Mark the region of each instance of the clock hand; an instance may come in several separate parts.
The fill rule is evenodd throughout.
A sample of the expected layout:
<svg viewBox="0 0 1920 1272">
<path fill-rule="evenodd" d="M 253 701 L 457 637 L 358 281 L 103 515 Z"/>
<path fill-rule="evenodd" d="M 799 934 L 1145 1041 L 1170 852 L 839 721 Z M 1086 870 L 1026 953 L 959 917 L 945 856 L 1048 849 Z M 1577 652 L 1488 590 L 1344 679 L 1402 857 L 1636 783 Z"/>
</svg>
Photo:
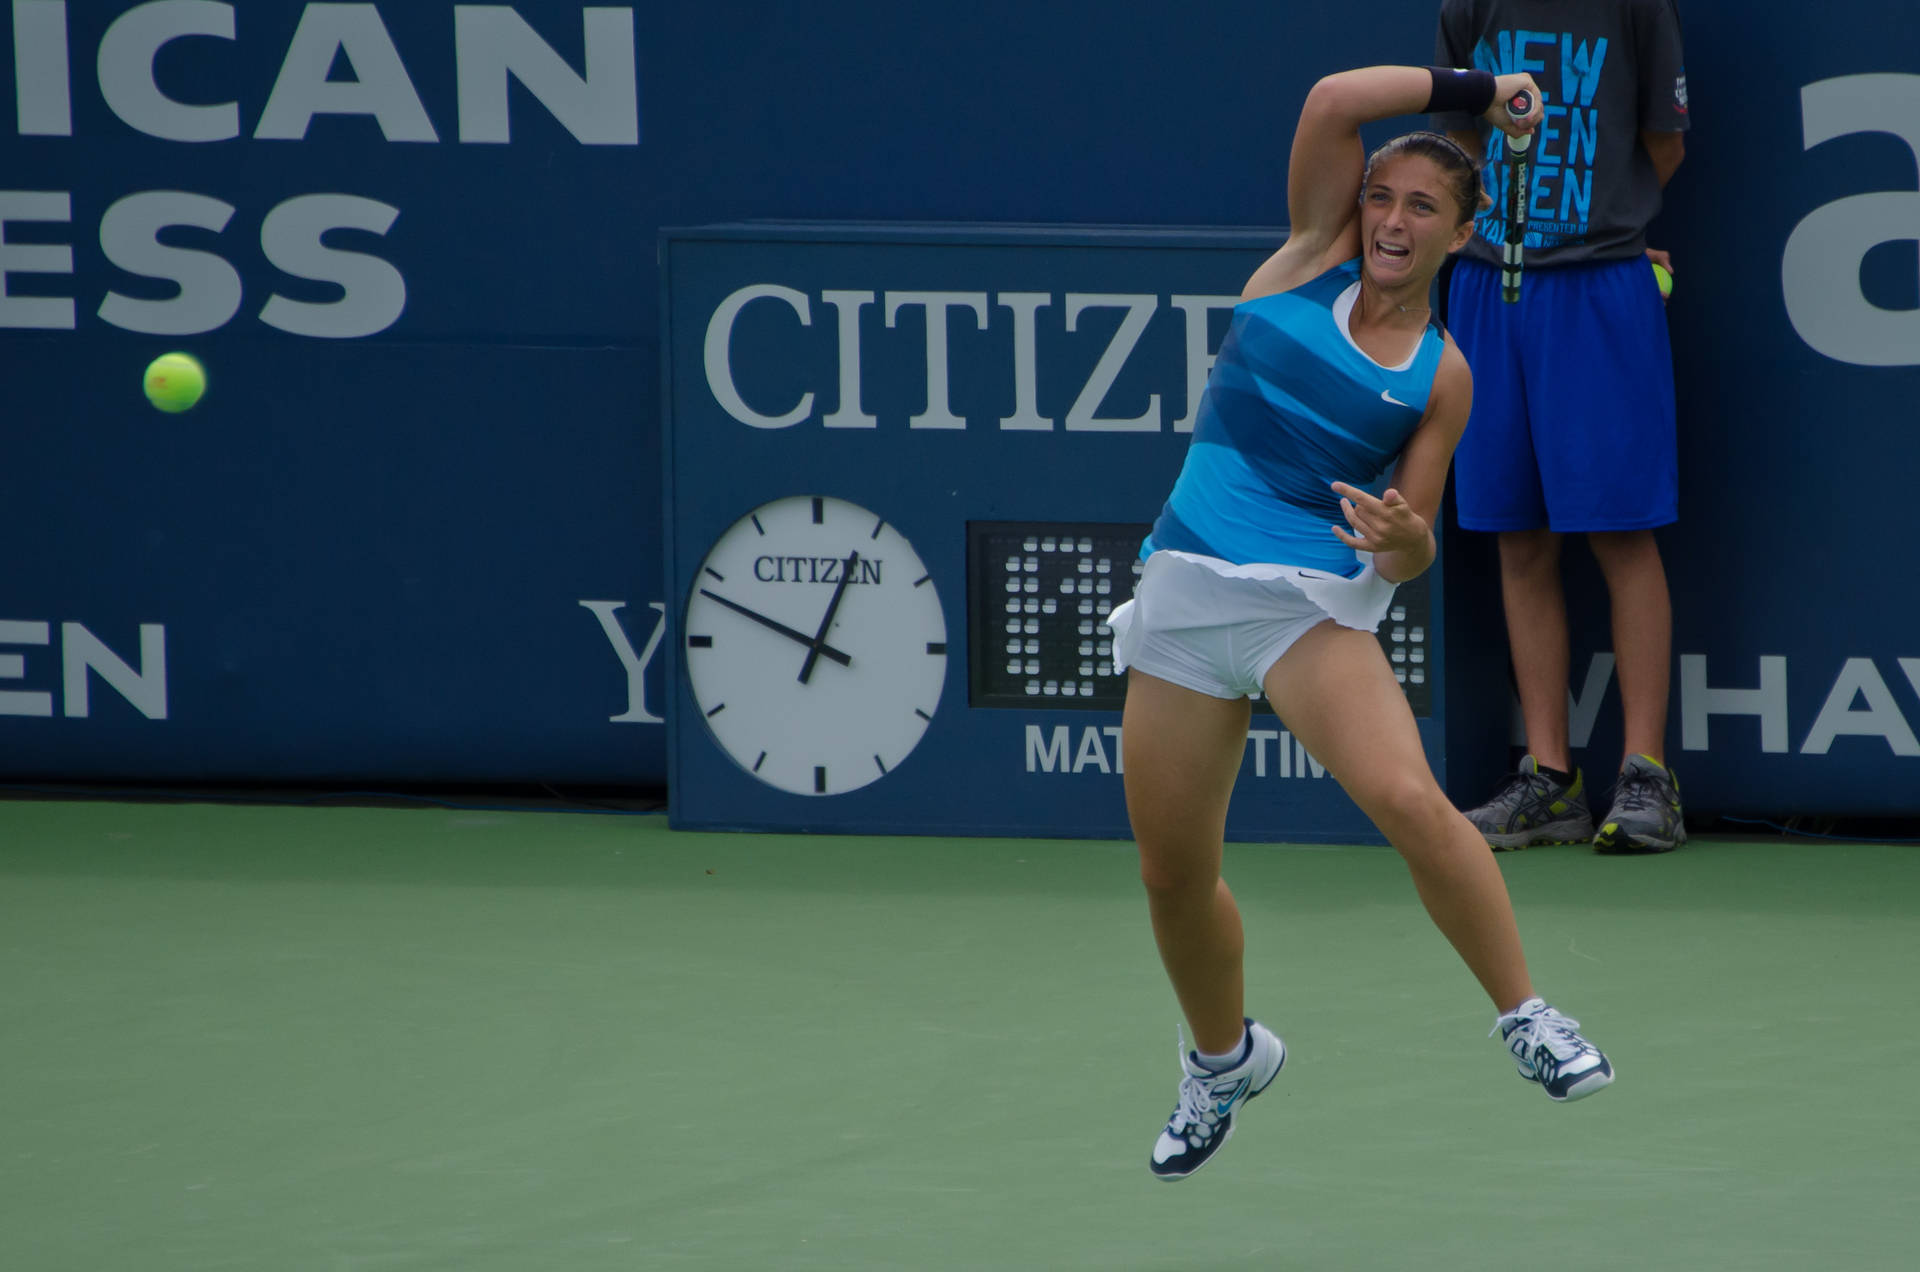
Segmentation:
<svg viewBox="0 0 1920 1272">
<path fill-rule="evenodd" d="M 799 631 L 706 589 L 702 587 L 700 594 L 789 638 L 809 647 L 809 663 L 817 655 L 823 655 L 844 666 L 851 666 L 850 656 L 816 638 L 811 638 Z"/>
<path fill-rule="evenodd" d="M 858 551 L 851 551 L 844 563 L 840 578 L 818 630 L 810 645 L 810 651 L 797 678 L 801 684 L 808 683 L 818 655 L 824 648 L 824 639 L 831 625 L 859 559 Z"/>
</svg>

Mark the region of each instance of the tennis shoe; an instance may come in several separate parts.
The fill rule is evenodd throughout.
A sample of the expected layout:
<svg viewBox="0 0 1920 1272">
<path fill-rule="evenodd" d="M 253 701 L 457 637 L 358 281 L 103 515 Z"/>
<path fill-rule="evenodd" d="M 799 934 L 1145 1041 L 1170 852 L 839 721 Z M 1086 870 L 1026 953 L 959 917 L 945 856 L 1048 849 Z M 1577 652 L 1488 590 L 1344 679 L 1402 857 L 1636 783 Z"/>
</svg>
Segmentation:
<svg viewBox="0 0 1920 1272">
<path fill-rule="evenodd" d="M 1642 753 L 1628 757 L 1615 784 L 1612 805 L 1593 840 L 1596 851 L 1615 854 L 1671 852 L 1687 839 L 1675 775 L 1663 765 Z"/>
<path fill-rule="evenodd" d="M 1615 1072 L 1604 1054 L 1577 1032 L 1579 1022 L 1564 1016 L 1536 996 L 1497 1018 L 1493 1032 L 1500 1033 L 1523 1079 L 1540 1085 L 1555 1102 L 1583 1099 L 1612 1083 Z"/>
<path fill-rule="evenodd" d="M 1181 1040 L 1180 1059 L 1183 1075 L 1176 1107 L 1153 1147 L 1148 1167 L 1157 1178 L 1170 1181 L 1184 1178 L 1201 1168 L 1233 1134 L 1237 1110 L 1267 1088 L 1285 1063 L 1286 1047 L 1279 1037 L 1249 1018 L 1242 1059 L 1231 1068 L 1217 1071 L 1206 1068 Z"/>
<path fill-rule="evenodd" d="M 1594 827 L 1584 788 L 1584 776 L 1576 770 L 1572 785 L 1563 787 L 1541 771 L 1534 756 L 1525 756 L 1516 772 L 1508 775 L 1488 802 L 1463 813 L 1495 851 L 1516 850 L 1539 844 L 1584 842 L 1594 837 Z"/>
</svg>

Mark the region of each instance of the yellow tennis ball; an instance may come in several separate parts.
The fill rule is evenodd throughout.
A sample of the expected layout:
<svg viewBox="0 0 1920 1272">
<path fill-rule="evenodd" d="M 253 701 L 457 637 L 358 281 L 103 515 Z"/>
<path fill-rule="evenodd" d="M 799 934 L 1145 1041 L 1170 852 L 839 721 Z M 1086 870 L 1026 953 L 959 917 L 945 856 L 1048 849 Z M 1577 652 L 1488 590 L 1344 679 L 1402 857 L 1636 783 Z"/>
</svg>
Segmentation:
<svg viewBox="0 0 1920 1272">
<path fill-rule="evenodd" d="M 1654 261 L 1652 267 L 1660 294 L 1664 299 L 1670 297 L 1673 285 L 1673 279 L 1671 274 L 1665 267 Z"/>
<path fill-rule="evenodd" d="M 144 387 L 146 395 L 154 406 L 163 412 L 176 413 L 190 409 L 201 399 L 206 387 L 206 377 L 203 365 L 195 358 L 182 352 L 171 352 L 154 359 L 145 370 Z"/>
</svg>

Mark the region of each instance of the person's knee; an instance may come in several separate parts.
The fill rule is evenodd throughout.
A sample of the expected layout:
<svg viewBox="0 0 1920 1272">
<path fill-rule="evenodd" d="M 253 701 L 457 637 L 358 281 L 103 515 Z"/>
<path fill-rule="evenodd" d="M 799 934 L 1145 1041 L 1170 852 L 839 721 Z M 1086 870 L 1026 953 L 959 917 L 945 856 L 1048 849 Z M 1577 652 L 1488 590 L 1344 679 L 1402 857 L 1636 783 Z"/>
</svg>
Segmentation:
<svg viewBox="0 0 1920 1272">
<path fill-rule="evenodd" d="M 1560 535 L 1548 530 L 1502 532 L 1499 542 L 1501 567 L 1506 575 L 1532 576 L 1558 571 L 1560 555 Z"/>
<path fill-rule="evenodd" d="M 1194 851 L 1185 851 L 1175 844 L 1141 842 L 1140 847 L 1140 874 L 1142 883 L 1151 898 L 1168 901 L 1210 895 L 1218 880 L 1218 867 L 1212 863 L 1210 854 Z"/>
<path fill-rule="evenodd" d="M 1595 531 L 1588 534 L 1588 543 L 1595 557 L 1604 568 L 1614 565 L 1633 565 L 1659 561 L 1660 557 L 1657 542 L 1651 529 L 1627 531 Z"/>
<path fill-rule="evenodd" d="M 1405 851 L 1404 844 L 1424 842 L 1443 819 L 1455 810 L 1429 774 L 1404 771 L 1375 779 L 1359 802 L 1391 842 Z"/>
</svg>

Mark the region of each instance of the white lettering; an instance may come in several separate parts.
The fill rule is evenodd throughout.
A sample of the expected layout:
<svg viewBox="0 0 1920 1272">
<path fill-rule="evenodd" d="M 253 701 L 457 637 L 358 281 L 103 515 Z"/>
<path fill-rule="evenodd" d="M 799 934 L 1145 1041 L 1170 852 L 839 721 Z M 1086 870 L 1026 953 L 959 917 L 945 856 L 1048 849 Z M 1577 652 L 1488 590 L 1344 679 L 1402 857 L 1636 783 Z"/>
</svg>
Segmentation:
<svg viewBox="0 0 1920 1272">
<path fill-rule="evenodd" d="M 1610 652 L 1596 652 L 1590 662 L 1582 692 L 1576 697 L 1569 689 L 1569 722 L 1570 744 L 1576 748 L 1583 748 L 1588 744 L 1599 713 L 1600 705 L 1615 669 L 1615 655 Z"/>
<path fill-rule="evenodd" d="M 68 46 L 65 0 L 12 0 L 17 129 L 22 136 L 71 136 L 70 60 Z"/>
<path fill-rule="evenodd" d="M 631 8 L 591 7 L 583 9 L 585 74 L 579 75 L 509 6 L 458 5 L 454 6 L 460 139 L 464 142 L 505 144 L 510 141 L 509 76 L 518 80 L 581 144 L 638 146 L 640 137 L 635 49 Z"/>
<path fill-rule="evenodd" d="M 43 691 L 35 692 L 9 690 L 0 692 L 0 715 L 42 717 L 49 717 L 53 714 L 51 694 Z M 0 645 L 48 645 L 50 640 L 50 625 L 45 622 L 0 620 Z M 17 653 L 0 653 L 0 679 L 16 680 L 25 678 L 25 656 Z"/>
<path fill-rule="evenodd" d="M 1086 727 L 1081 729 L 1076 747 L 1072 726 L 1058 725 L 1047 728 L 1029 723 L 1024 726 L 1025 772 L 1077 774 L 1089 768 L 1118 775 L 1126 773 L 1122 726 Z M 1328 770 L 1309 754 L 1304 745 L 1288 731 L 1256 728 L 1248 730 L 1248 745 L 1254 777 L 1324 778 Z M 1268 761 L 1270 744 L 1274 762 Z"/>
<path fill-rule="evenodd" d="M 1590 662 L 1581 692 L 1577 696 L 1569 686 L 1569 744 L 1577 749 L 1588 745 L 1605 694 L 1615 668 L 1615 654 L 1602 651 L 1594 654 Z M 1514 694 L 1510 699 L 1509 740 L 1515 747 L 1525 747 L 1528 743 L 1525 719 L 1518 696 Z"/>
<path fill-rule="evenodd" d="M 836 309 L 839 350 L 839 403 L 836 410 L 822 419 L 823 426 L 831 428 L 877 428 L 877 417 L 862 411 L 861 382 L 861 348 L 859 314 L 861 309 L 875 301 L 875 294 L 870 291 L 827 290 L 822 292 L 822 301 Z"/>
<path fill-rule="evenodd" d="M 7 222 L 70 222 L 72 200 L 67 192 L 0 191 L 0 328 L 71 329 L 75 328 L 75 304 L 71 298 L 19 296 L 10 295 L 8 276 L 16 273 L 73 274 L 73 248 L 64 244 L 9 244 L 6 240 Z"/>
<path fill-rule="evenodd" d="M 1055 422 L 1039 413 L 1037 402 L 1037 310 L 1049 306 L 1051 297 L 1046 293 L 999 293 L 996 305 L 1012 311 L 1014 321 L 1013 343 L 1014 363 L 1014 414 L 1000 420 L 1000 429 L 1014 431 L 1052 431 Z"/>
<path fill-rule="evenodd" d="M 1043 733 L 1041 726 L 1028 724 L 1025 728 L 1026 772 L 1067 771 L 1067 755 L 1070 745 L 1070 736 L 1068 726 L 1054 726 L 1050 738 Z"/>
<path fill-rule="evenodd" d="M 303 140 L 315 114 L 373 115 L 388 142 L 433 142 L 439 139 L 375 5 L 308 3 L 303 13 L 254 134 L 255 139 Z M 351 63 L 356 79 L 343 81 L 328 79 L 337 55 L 343 52 Z"/>
<path fill-rule="evenodd" d="M 154 79 L 154 58 L 163 45 L 179 37 L 197 36 L 232 40 L 236 37 L 233 6 L 208 0 L 156 0 L 130 9 L 115 20 L 102 37 L 97 56 L 98 87 L 111 111 L 130 127 L 148 135 L 167 140 L 198 143 L 225 140 L 239 136 L 239 109 L 236 102 L 189 106 L 166 96 Z"/>
<path fill-rule="evenodd" d="M 1760 686 L 1754 689 L 1710 688 L 1707 684 L 1706 655 L 1684 654 L 1680 656 L 1682 723 L 1682 749 L 1692 751 L 1709 750 L 1709 722 L 1712 715 L 1751 715 L 1761 718 L 1761 751 L 1768 753 L 1784 753 L 1788 751 L 1787 660 L 1782 656 L 1760 656 L 1759 661 Z"/>
<path fill-rule="evenodd" d="M 1088 766 L 1097 767 L 1102 774 L 1111 772 L 1101 741 L 1101 733 L 1097 728 L 1089 727 L 1083 731 L 1081 742 L 1074 760 L 1073 772 L 1078 773 Z"/>
<path fill-rule="evenodd" d="M 594 614 L 626 673 L 628 700 L 626 712 L 609 717 L 610 722 L 664 724 L 664 718 L 649 711 L 645 699 L 646 672 L 662 642 L 666 624 L 664 603 L 652 602 L 648 605 L 659 614 L 643 653 L 636 657 L 624 628 L 615 615 L 627 604 L 621 601 L 580 601 L 580 605 Z"/>
<path fill-rule="evenodd" d="M 1174 425 L 1175 433 L 1191 433 L 1195 426 L 1199 405 L 1216 356 L 1210 337 L 1210 314 L 1217 310 L 1233 310 L 1239 302 L 1238 296 L 1212 295 L 1173 295 L 1170 303 L 1185 314 L 1185 362 L 1188 394 L 1186 412 Z"/>
<path fill-rule="evenodd" d="M 1899 709 L 1892 694 L 1869 657 L 1847 658 L 1801 749 L 1801 754 L 1827 754 L 1837 735 L 1877 736 L 1884 738 L 1895 756 L 1920 756 L 1920 742 Z M 1867 709 L 1859 711 L 1850 709 L 1856 697 L 1864 695 Z M 1910 677 L 1916 669 L 1907 668 Z"/>
<path fill-rule="evenodd" d="M 219 234 L 236 211 L 231 205 L 206 196 L 174 191 L 155 191 L 126 196 L 109 207 L 100 224 L 100 247 L 109 261 L 128 274 L 173 282 L 179 293 L 164 300 L 140 299 L 109 290 L 96 312 L 103 321 L 125 330 L 147 334 L 184 335 L 211 331 L 227 323 L 241 307 L 242 283 L 238 273 L 224 258 L 209 252 L 164 245 L 157 240 L 161 229 L 185 225 Z"/>
<path fill-rule="evenodd" d="M 1070 409 L 1065 426 L 1068 431 L 1158 432 L 1160 425 L 1160 394 L 1150 394 L 1146 413 L 1132 418 L 1100 417 L 1096 414 L 1158 306 L 1154 295 L 1094 294 L 1069 293 L 1066 297 L 1066 331 L 1076 332 L 1080 314 L 1087 309 L 1121 307 L 1127 311 L 1116 333 L 1098 361 L 1086 385 Z"/>
<path fill-rule="evenodd" d="M 141 670 L 137 672 L 82 625 L 74 622 L 62 623 L 62 644 L 64 716 L 81 719 L 90 715 L 88 670 L 92 670 L 148 719 L 166 719 L 168 714 L 164 625 L 140 624 Z"/>
<path fill-rule="evenodd" d="M 910 417 L 909 426 L 915 429 L 964 429 L 965 419 L 953 414 L 949 389 L 949 348 L 947 311 L 952 308 L 967 308 L 975 315 L 977 329 L 984 331 L 987 325 L 987 295 L 982 293 L 908 291 L 886 294 L 885 321 L 888 328 L 895 328 L 897 315 L 902 308 L 915 306 L 923 308 L 926 320 L 927 407 L 924 413 Z"/>
<path fill-rule="evenodd" d="M 1281 735 L 1277 730 L 1249 729 L 1248 738 L 1254 749 L 1255 777 L 1266 777 L 1267 763 L 1267 748 L 1269 743 L 1277 741 Z"/>
<path fill-rule="evenodd" d="M 298 335 L 333 339 L 362 338 L 387 329 L 398 320 L 406 305 L 406 281 L 395 266 L 378 257 L 326 247 L 321 238 L 328 230 L 349 229 L 384 235 L 399 215 L 399 209 L 374 200 L 339 194 L 318 194 L 290 199 L 273 209 L 262 224 L 261 241 L 264 253 L 275 266 L 291 276 L 339 286 L 344 294 L 336 301 L 318 303 L 297 301 L 275 294 L 265 304 L 259 318 L 269 326 Z"/>
<path fill-rule="evenodd" d="M 1920 190 L 1856 194 L 1816 208 L 1791 232 L 1782 257 L 1782 288 L 1790 322 L 1807 345 L 1830 359 L 1862 366 L 1920 366 L 1920 309 L 1886 310 L 1869 301 L 1861 284 L 1861 267 L 1868 252 L 1883 243 L 1920 239 Z M 1836 138 L 1866 132 L 1888 132 L 1904 141 L 1920 164 L 1920 75 L 1887 73 L 1844 76 L 1805 85 L 1801 93 L 1805 149 Z"/>
<path fill-rule="evenodd" d="M 811 326 L 809 299 L 803 292 L 773 284 L 758 284 L 740 288 L 725 299 L 716 309 L 709 322 L 705 338 L 704 355 L 707 383 L 717 402 L 736 420 L 751 427 L 772 429 L 789 427 L 807 418 L 813 410 L 814 394 L 808 390 L 793 409 L 780 416 L 768 416 L 755 411 L 742 399 L 733 379 L 730 356 L 732 329 L 740 311 L 754 300 L 768 298 L 783 301 L 798 315 L 802 326 Z"/>
</svg>

